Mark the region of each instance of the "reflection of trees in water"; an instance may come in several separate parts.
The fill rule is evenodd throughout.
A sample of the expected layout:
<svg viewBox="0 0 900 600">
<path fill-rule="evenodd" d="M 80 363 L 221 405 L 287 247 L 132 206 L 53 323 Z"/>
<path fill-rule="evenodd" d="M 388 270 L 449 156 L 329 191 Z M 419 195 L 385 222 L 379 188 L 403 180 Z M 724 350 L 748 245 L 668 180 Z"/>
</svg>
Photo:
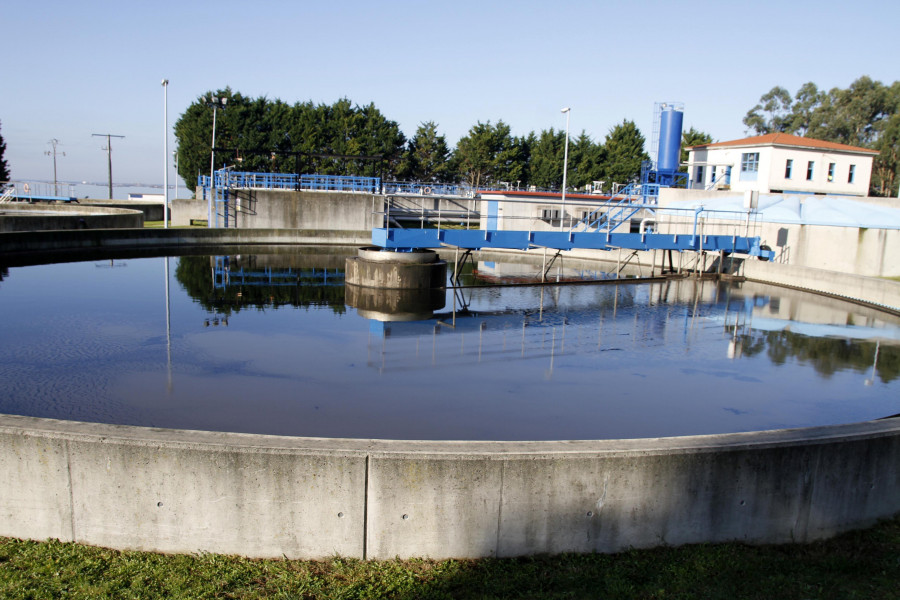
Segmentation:
<svg viewBox="0 0 900 600">
<path fill-rule="evenodd" d="M 802 363 L 812 364 L 817 373 L 827 377 L 840 370 L 849 368 L 863 373 L 872 369 L 877 347 L 878 355 L 875 371 L 882 382 L 887 383 L 900 377 L 900 347 L 868 341 L 808 336 L 783 330 L 781 331 L 754 331 L 749 334 L 738 335 L 741 345 L 741 351 L 744 356 L 753 356 L 765 351 L 769 359 L 776 364 L 784 364 L 790 357 Z"/>
<path fill-rule="evenodd" d="M 299 307 L 308 306 L 330 306 L 335 313 L 342 314 L 346 311 L 343 286 L 335 285 L 320 285 L 300 280 L 294 285 L 267 286 L 263 285 L 233 285 L 222 288 L 214 288 L 209 256 L 181 256 L 175 271 L 176 278 L 190 296 L 208 311 L 220 313 L 227 316 L 249 307 L 260 309 L 276 306 L 290 305 Z"/>
</svg>

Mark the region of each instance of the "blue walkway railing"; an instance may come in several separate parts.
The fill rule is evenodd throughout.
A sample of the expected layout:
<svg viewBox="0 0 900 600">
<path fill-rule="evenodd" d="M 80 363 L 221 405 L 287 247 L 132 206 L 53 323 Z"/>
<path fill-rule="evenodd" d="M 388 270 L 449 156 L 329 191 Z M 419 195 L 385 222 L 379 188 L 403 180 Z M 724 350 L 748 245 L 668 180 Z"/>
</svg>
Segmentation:
<svg viewBox="0 0 900 600">
<path fill-rule="evenodd" d="M 215 188 L 274 189 L 360 192 L 369 193 L 380 193 L 381 181 L 378 177 L 343 176 L 309 174 L 305 175 L 274 173 L 250 172 L 240 172 L 227 169 L 222 169 L 215 172 Z M 199 175 L 198 180 L 198 186 L 204 190 L 204 196 L 209 188 L 210 177 L 206 175 Z"/>
<path fill-rule="evenodd" d="M 385 182 L 383 186 L 383 192 L 387 194 L 410 195 L 426 195 L 449 196 L 472 197 L 475 192 L 470 186 L 466 185 L 435 183 L 411 182 Z"/>
<path fill-rule="evenodd" d="M 301 175 L 300 180 L 300 189 L 308 190 L 329 191 L 361 192 L 370 193 L 379 193 L 381 187 L 380 178 L 376 177 L 344 176 L 316 175 Z"/>
</svg>

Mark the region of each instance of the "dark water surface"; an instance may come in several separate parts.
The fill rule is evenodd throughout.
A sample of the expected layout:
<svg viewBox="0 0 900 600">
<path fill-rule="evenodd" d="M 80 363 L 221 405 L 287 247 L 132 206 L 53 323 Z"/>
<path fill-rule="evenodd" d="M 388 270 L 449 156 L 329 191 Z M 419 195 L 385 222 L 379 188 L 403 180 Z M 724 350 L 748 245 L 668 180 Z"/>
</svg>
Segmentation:
<svg viewBox="0 0 900 600">
<path fill-rule="evenodd" d="M 222 257 L 194 256 L 105 260 L 7 268 L 0 283 L 0 413 L 137 425 L 306 436 L 411 439 L 602 439 L 717 433 L 846 423 L 900 414 L 900 326 L 897 319 L 845 303 L 758 285 L 687 282 L 510 287 L 479 286 L 447 291 L 443 307 L 424 304 L 416 321 L 384 322 L 386 310 L 351 298 L 342 285 L 343 255 Z M 519 281 L 536 267 L 482 262 L 475 267 L 487 280 L 465 273 L 467 283 Z M 563 278 L 577 278 L 582 273 L 568 268 Z M 405 318 L 410 318 L 409 303 L 401 299 Z"/>
</svg>

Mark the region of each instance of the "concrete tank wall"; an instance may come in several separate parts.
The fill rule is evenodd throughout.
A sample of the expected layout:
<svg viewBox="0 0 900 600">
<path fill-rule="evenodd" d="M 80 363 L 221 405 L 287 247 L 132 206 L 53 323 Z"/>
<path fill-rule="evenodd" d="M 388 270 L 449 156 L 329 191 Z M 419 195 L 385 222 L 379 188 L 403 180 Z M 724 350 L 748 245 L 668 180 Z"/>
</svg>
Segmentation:
<svg viewBox="0 0 900 600">
<path fill-rule="evenodd" d="M 336 555 L 361 558 L 513 556 L 549 552 L 611 552 L 628 548 L 732 540 L 767 543 L 814 540 L 892 516 L 900 512 L 900 421 L 894 419 L 860 424 L 802 430 L 640 440 L 564 442 L 418 442 L 321 439 L 150 429 L 0 415 L 0 535 L 38 539 L 54 538 L 117 548 L 177 552 L 217 552 L 259 557 L 320 558 Z"/>
<path fill-rule="evenodd" d="M 237 228 L 264 228 L 344 230 L 370 230 L 375 227 L 382 227 L 383 215 L 378 212 L 382 210 L 383 197 L 379 195 L 343 192 L 325 192 L 282 190 L 234 190 L 235 201 L 229 210 L 237 206 Z M 172 205 L 172 221 L 175 226 L 187 226 L 193 220 L 207 220 L 208 212 L 207 201 L 202 199 L 176 200 Z"/>
<path fill-rule="evenodd" d="M 118 208 L 93 206 L 49 204 L 15 204 L 0 205 L 0 233 L 82 229 L 127 228 L 142 228 L 144 224 L 144 213 L 140 210 L 131 210 Z"/>
<path fill-rule="evenodd" d="M 24 233 L 0 233 L 0 252 L 6 257 L 32 257 L 37 259 L 46 254 L 53 255 L 53 260 L 57 260 L 56 255 L 64 252 L 71 255 L 81 251 L 105 251 L 149 249 L 158 250 L 173 248 L 233 245 L 277 245 L 281 244 L 294 245 L 300 244 L 323 245 L 357 245 L 371 242 L 371 231 L 298 230 L 286 229 L 154 229 L 114 229 L 78 231 L 44 231 Z"/>
</svg>

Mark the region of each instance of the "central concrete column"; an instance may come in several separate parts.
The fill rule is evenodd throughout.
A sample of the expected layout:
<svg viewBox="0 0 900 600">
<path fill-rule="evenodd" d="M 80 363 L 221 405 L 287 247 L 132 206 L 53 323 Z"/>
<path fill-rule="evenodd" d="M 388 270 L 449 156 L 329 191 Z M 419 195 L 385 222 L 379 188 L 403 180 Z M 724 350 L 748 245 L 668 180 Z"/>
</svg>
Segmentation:
<svg viewBox="0 0 900 600">
<path fill-rule="evenodd" d="M 348 258 L 346 262 L 345 283 L 368 288 L 389 289 L 440 289 L 446 287 L 447 263 L 439 259 L 436 252 L 429 250 L 397 251 L 373 247 L 359 248 L 358 256 Z"/>
</svg>

